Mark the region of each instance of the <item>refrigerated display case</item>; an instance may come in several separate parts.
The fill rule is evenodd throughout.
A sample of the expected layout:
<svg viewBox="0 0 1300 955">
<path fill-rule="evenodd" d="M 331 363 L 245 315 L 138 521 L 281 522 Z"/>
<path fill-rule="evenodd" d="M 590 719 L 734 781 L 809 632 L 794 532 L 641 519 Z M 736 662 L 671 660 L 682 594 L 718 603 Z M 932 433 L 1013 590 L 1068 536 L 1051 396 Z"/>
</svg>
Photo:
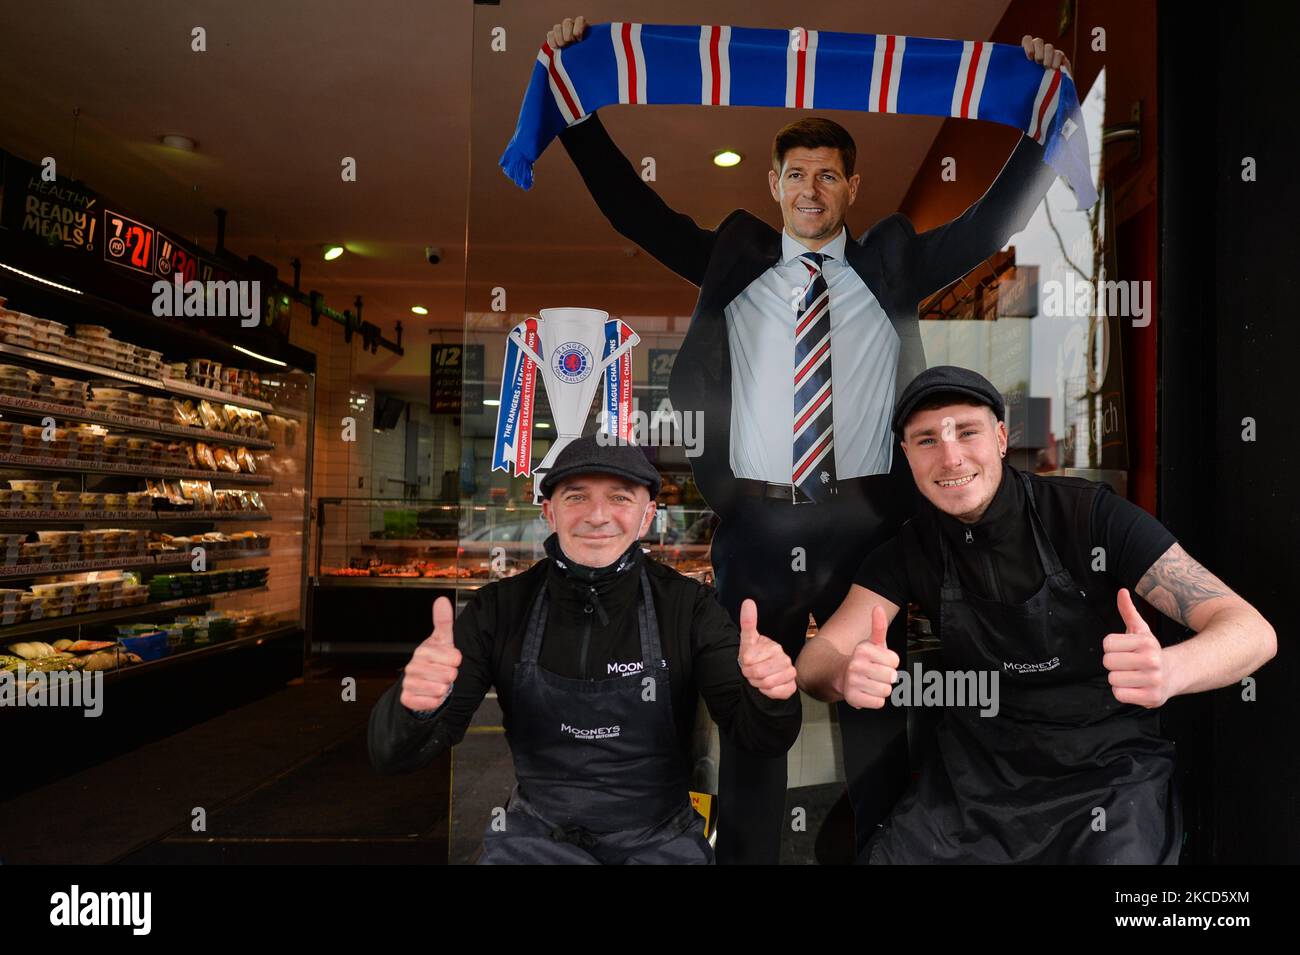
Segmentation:
<svg viewBox="0 0 1300 955">
<path fill-rule="evenodd" d="M 459 609 L 468 595 L 487 582 L 523 572 L 545 556 L 544 542 L 550 533 L 539 508 L 531 505 L 478 505 L 376 498 L 323 498 L 317 501 L 315 513 L 316 534 L 310 621 L 314 649 L 321 652 L 408 652 L 429 633 L 431 605 L 439 595 L 447 595 Z M 696 579 L 712 584 L 708 553 L 715 521 L 710 510 L 672 506 L 660 508 L 643 544 L 652 557 Z"/>
<path fill-rule="evenodd" d="M 5 670 L 103 670 L 107 680 L 158 672 L 240 648 L 284 640 L 295 649 L 301 673 L 314 374 L 285 364 L 264 371 L 229 365 L 230 345 L 181 328 L 161 342 L 156 321 L 96 296 L 53 291 L 28 278 L 0 276 L 0 652 Z M 276 659 L 290 662 L 284 676 L 293 676 L 293 651 Z"/>
<path fill-rule="evenodd" d="M 457 565 L 458 506 L 439 502 L 384 498 L 322 498 L 315 503 L 315 538 L 309 616 L 313 654 L 406 654 L 429 634 L 432 602 L 440 595 L 450 596 L 458 607 L 457 588 L 479 586 Z"/>
</svg>

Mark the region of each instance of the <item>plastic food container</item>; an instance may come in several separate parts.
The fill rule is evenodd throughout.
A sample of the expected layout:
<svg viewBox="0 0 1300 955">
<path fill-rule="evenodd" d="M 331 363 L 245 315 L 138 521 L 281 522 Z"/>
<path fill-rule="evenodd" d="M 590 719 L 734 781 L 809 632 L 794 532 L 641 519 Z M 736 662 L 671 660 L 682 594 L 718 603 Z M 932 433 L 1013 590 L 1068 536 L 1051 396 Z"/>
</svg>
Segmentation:
<svg viewBox="0 0 1300 955">
<path fill-rule="evenodd" d="M 128 401 L 132 393 L 125 389 L 97 385 L 93 385 L 91 389 L 91 393 L 96 400 L 115 400 Z"/>
<path fill-rule="evenodd" d="M 66 544 L 73 542 L 80 543 L 83 532 L 72 530 L 37 530 L 38 537 L 41 542 L 60 543 Z"/>
<path fill-rule="evenodd" d="M 166 655 L 169 650 L 167 632 L 160 630 L 156 630 L 149 633 L 135 636 L 124 636 L 119 638 L 119 642 L 126 651 L 138 654 L 142 660 L 152 660 L 160 658 Z"/>
<path fill-rule="evenodd" d="M 95 457 L 103 455 L 105 435 L 87 431 L 83 431 L 78 434 L 78 448 L 80 456 L 87 457 Z"/>
<path fill-rule="evenodd" d="M 52 545 L 46 543 L 34 542 L 25 542 L 20 545 L 22 559 L 27 562 L 45 560 L 49 558 L 52 549 Z"/>
<path fill-rule="evenodd" d="M 65 585 L 63 582 L 52 582 L 50 583 L 35 583 L 31 585 L 31 592 L 40 598 L 48 600 L 62 597 Z"/>
<path fill-rule="evenodd" d="M 10 479 L 9 482 L 11 490 L 29 492 L 30 491 L 52 493 L 58 486 L 58 481 L 46 481 L 19 479 Z"/>
</svg>

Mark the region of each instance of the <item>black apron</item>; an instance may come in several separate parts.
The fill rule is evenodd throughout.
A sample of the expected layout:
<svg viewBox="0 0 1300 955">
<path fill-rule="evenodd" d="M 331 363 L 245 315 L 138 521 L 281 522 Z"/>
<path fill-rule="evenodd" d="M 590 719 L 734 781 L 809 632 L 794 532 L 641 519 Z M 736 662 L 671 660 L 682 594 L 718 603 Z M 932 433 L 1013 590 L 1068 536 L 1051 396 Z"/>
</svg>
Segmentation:
<svg viewBox="0 0 1300 955">
<path fill-rule="evenodd" d="M 519 663 L 514 668 L 512 724 L 508 734 L 517 780 L 502 830 L 489 824 L 480 861 L 484 863 L 712 863 L 712 852 L 703 836 L 704 820 L 689 804 L 689 769 L 674 726 L 669 678 L 647 573 L 641 566 L 638 617 L 642 671 L 600 680 L 559 677 L 539 665 L 548 602 L 545 584 L 533 603 Z M 646 677 L 653 677 L 653 699 L 647 699 Z"/>
<path fill-rule="evenodd" d="M 1041 525 L 1028 478 L 1019 472 L 1014 472 L 1025 486 L 1036 549 L 1046 577 L 1040 590 L 1024 604 L 1002 604 L 962 590 L 945 534 L 939 534 L 944 569 L 939 620 L 944 670 L 997 671 L 1000 708 L 996 716 L 980 717 L 978 706 L 947 708 L 919 777 L 863 853 L 869 863 L 1177 863 L 1181 842 L 1181 809 L 1173 783 L 1174 745 L 1160 736 L 1158 712 L 1116 701 L 1102 662 L 1104 636 L 1124 629 L 1118 613 L 1110 621 L 1099 614 L 1059 560 Z"/>
</svg>

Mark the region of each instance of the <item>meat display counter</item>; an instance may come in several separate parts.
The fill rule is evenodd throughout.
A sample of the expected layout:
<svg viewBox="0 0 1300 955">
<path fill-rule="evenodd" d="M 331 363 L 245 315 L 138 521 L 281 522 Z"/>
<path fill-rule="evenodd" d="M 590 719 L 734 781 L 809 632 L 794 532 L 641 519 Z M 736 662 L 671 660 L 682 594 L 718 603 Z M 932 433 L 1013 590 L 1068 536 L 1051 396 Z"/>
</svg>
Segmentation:
<svg viewBox="0 0 1300 955">
<path fill-rule="evenodd" d="M 470 593 L 488 582 L 520 573 L 545 556 L 544 542 L 550 533 L 539 508 L 529 505 L 492 505 L 372 498 L 321 498 L 315 508 L 314 572 L 311 578 L 310 623 L 314 653 L 407 653 L 429 634 L 433 600 L 448 595 L 459 609 Z M 711 511 L 675 506 L 660 507 L 643 545 L 651 556 L 689 575 L 712 584 L 708 553 L 715 521 Z"/>
</svg>

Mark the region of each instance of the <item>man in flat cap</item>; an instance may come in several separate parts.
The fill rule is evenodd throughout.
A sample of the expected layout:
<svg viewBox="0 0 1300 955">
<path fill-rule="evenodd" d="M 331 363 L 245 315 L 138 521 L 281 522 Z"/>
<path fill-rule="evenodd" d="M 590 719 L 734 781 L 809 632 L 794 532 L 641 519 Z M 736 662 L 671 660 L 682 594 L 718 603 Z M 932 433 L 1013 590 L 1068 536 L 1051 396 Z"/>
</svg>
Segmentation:
<svg viewBox="0 0 1300 955">
<path fill-rule="evenodd" d="M 887 624 L 913 600 L 921 606 L 942 643 L 943 679 L 937 686 L 946 708 L 920 777 L 868 843 L 861 860 L 876 863 L 1175 863 L 1182 840 L 1181 813 L 1173 784 L 1174 746 L 1160 735 L 1158 709 L 1172 696 L 1236 684 L 1276 654 L 1275 630 L 1254 608 L 1188 555 L 1162 523 L 1097 482 L 1026 474 L 1007 464 L 1003 398 L 986 378 L 966 369 L 944 366 L 923 371 L 900 396 L 892 424 L 923 501 L 915 517 L 866 559 L 845 602 L 797 658 L 799 685 L 816 697 L 874 710 L 903 701 L 893 684 L 925 676 L 898 672 L 899 657 L 884 644 Z M 1196 635 L 1163 647 L 1134 606 L 1130 591 Z M 998 689 L 995 705 L 943 696 L 981 673 Z"/>
<path fill-rule="evenodd" d="M 652 522 L 661 478 L 639 447 L 600 441 L 593 435 L 566 445 L 542 482 L 543 514 L 554 533 L 544 542 L 547 556 L 525 573 L 482 586 L 455 620 L 447 597 L 434 602 L 434 632 L 415 651 L 399 682 L 385 693 L 371 713 L 369 745 L 372 764 L 382 773 L 406 772 L 426 766 L 461 738 L 489 686 L 497 689 L 517 779 L 502 828 L 488 827 L 480 861 L 486 863 L 711 863 L 714 855 L 703 833 L 704 820 L 690 806 L 691 748 L 697 697 L 702 696 L 723 737 L 755 755 L 784 755 L 799 733 L 801 711 L 792 661 L 778 643 L 758 633 L 755 603 L 746 600 L 738 630 L 709 588 L 644 555 L 639 541 Z"/>
</svg>

